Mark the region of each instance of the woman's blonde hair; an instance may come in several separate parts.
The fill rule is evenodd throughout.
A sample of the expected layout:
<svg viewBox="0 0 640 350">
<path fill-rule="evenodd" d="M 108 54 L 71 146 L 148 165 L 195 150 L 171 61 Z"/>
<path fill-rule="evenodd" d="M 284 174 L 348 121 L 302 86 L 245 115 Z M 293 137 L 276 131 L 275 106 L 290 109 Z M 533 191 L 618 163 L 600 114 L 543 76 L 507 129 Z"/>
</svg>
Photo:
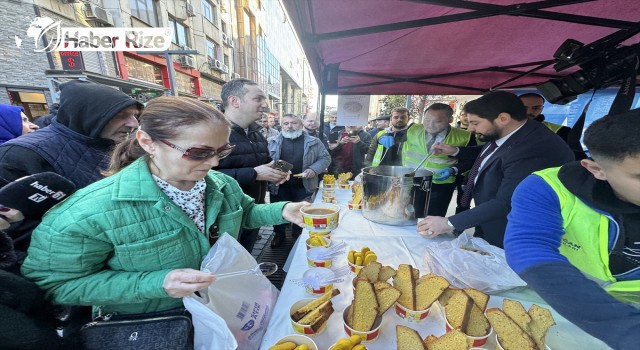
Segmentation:
<svg viewBox="0 0 640 350">
<path fill-rule="evenodd" d="M 205 122 L 212 122 L 228 129 L 230 124 L 222 113 L 212 105 L 188 97 L 159 97 L 150 101 L 142 112 L 139 121 L 140 129 L 147 133 L 153 140 L 165 140 L 175 138 L 186 128 Z M 112 154 L 109 168 L 102 173 L 106 176 L 113 175 L 140 157 L 148 157 L 147 153 L 140 145 L 136 137 L 130 137 L 129 139 L 117 145 Z"/>
</svg>

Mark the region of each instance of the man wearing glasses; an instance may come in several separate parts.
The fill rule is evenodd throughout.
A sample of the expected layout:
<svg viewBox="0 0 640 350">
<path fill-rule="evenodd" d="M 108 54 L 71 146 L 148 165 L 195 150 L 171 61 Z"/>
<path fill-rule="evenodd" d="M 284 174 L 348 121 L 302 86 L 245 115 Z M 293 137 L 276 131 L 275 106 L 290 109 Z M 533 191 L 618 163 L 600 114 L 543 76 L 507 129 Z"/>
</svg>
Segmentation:
<svg viewBox="0 0 640 350">
<path fill-rule="evenodd" d="M 215 169 L 232 177 L 239 183 L 244 193 L 254 198 L 256 203 L 264 203 L 269 182 L 280 184 L 288 179 L 290 173 L 280 171 L 271 167 L 273 163 L 267 146 L 267 141 L 260 131 L 263 127 L 256 123 L 269 113 L 269 108 L 264 91 L 253 81 L 241 78 L 228 81 L 222 88 L 221 96 L 226 117 L 232 124 L 229 139 L 230 144 L 235 146 L 233 153 L 224 159 L 220 159 L 219 164 Z M 241 229 L 238 240 L 248 252 L 252 251 L 260 229 Z"/>
</svg>

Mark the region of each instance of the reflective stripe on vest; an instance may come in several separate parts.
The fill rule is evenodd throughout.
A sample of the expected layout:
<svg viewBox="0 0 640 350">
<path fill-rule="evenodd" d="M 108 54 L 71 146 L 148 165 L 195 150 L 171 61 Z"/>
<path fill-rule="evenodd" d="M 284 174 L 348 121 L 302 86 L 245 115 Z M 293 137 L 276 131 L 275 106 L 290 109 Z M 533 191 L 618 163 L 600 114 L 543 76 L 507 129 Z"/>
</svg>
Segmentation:
<svg viewBox="0 0 640 350">
<path fill-rule="evenodd" d="M 426 142 L 426 132 L 422 124 L 414 124 L 407 130 L 407 140 L 403 146 L 402 155 L 402 165 L 406 167 L 415 168 L 422 160 L 428 154 Z M 457 159 L 444 155 L 432 155 L 423 165 L 423 167 L 433 172 L 450 167 L 457 164 Z M 442 143 L 457 147 L 467 146 L 472 134 L 462 129 L 451 128 L 449 132 L 442 142 Z M 455 180 L 455 174 L 444 179 L 432 182 L 439 184 L 453 183 Z"/>
<path fill-rule="evenodd" d="M 562 128 L 562 125 L 549 122 L 545 121 L 542 122 L 542 123 L 553 132 L 556 133 Z"/>
<path fill-rule="evenodd" d="M 378 166 L 382 160 L 382 157 L 384 153 L 384 146 L 378 143 L 378 145 L 376 151 L 372 160 L 372 166 Z M 376 134 L 376 140 L 379 140 L 380 137 L 387 133 L 387 129 L 383 129 Z"/>
<path fill-rule="evenodd" d="M 559 200 L 565 233 L 562 237 L 562 241 L 559 250 L 574 266 L 609 292 L 640 292 L 640 280 L 618 281 L 611 273 L 609 266 L 609 250 L 608 246 L 609 236 L 609 217 L 594 210 L 587 205 L 574 195 L 562 184 L 557 175 L 560 168 L 556 167 L 534 172 L 548 183 L 557 195 Z"/>
</svg>

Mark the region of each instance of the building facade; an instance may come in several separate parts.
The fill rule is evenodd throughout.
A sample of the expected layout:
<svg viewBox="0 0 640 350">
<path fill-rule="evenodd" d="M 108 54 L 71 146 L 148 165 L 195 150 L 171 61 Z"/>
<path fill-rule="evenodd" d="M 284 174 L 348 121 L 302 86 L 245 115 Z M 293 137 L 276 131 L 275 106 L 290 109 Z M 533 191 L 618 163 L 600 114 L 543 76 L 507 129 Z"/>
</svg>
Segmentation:
<svg viewBox="0 0 640 350">
<path fill-rule="evenodd" d="M 59 84 L 70 79 L 82 79 L 113 86 L 144 102 L 157 96 L 173 94 L 196 98 L 213 103 L 219 103 L 222 85 L 233 78 L 245 77 L 256 81 L 268 92 L 274 111 L 302 113 L 307 107 L 304 103 L 318 88 L 309 77 L 306 85 L 298 81 L 282 83 L 283 66 L 292 64 L 274 53 L 274 45 L 290 46 L 289 51 L 304 55 L 292 29 L 289 25 L 290 34 L 268 40 L 266 28 L 271 24 L 265 20 L 268 9 L 275 5 L 281 8 L 280 0 L 20 0 L 1 0 L 0 5 L 0 19 L 3 23 L 0 40 L 0 102 L 23 106 L 28 115 L 33 118 L 48 113 L 48 107 L 57 101 Z M 148 53 L 134 50 L 120 51 L 49 51 L 44 49 L 58 38 L 55 30 L 45 30 L 40 38 L 28 36 L 35 23 L 43 26 L 59 21 L 62 28 L 86 27 L 170 28 L 174 31 L 169 49 L 165 52 Z M 282 101 L 285 96 L 292 107 L 287 109 Z M 297 70 L 310 72 L 308 66 Z M 92 45 L 91 41 L 79 44 Z"/>
</svg>

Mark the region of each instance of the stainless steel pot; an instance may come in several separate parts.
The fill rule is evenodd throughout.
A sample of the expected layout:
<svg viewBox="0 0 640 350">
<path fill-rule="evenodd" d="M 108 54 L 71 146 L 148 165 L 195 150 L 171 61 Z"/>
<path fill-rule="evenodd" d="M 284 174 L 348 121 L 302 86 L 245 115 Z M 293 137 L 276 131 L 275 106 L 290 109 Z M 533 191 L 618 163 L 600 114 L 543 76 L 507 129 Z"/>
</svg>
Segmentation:
<svg viewBox="0 0 640 350">
<path fill-rule="evenodd" d="M 362 214 L 366 218 L 377 223 L 400 226 L 405 225 L 416 225 L 416 219 L 424 217 L 428 208 L 433 173 L 425 169 L 421 169 L 411 176 L 404 176 L 413 172 L 413 168 L 397 166 L 379 166 L 363 168 L 363 183 L 364 193 Z"/>
</svg>

